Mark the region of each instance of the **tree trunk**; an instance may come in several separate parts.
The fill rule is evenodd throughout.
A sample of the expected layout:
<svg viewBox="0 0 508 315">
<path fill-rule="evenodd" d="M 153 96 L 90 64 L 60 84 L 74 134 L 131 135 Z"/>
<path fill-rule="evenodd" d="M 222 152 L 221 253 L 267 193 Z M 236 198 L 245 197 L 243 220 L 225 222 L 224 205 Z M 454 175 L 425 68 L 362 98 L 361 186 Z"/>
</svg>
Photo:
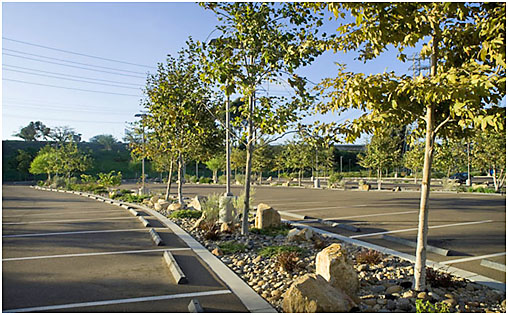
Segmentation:
<svg viewBox="0 0 508 315">
<path fill-rule="evenodd" d="M 196 162 L 196 173 L 195 171 L 196 174 L 195 175 L 197 179 L 199 179 L 199 175 L 198 174 L 199 168 L 198 170 L 199 166 L 199 162 L 197 160 Z"/>
<path fill-rule="evenodd" d="M 184 176 L 183 175 L 183 160 L 182 155 L 183 154 L 179 153 L 178 160 L 178 202 L 181 204 L 183 204 L 183 194 L 182 189 Z"/>
<path fill-rule="evenodd" d="M 280 170 L 277 170 L 277 181 L 280 181 Z"/>
<path fill-rule="evenodd" d="M 216 184 L 217 184 L 217 176 L 218 170 L 214 170 L 213 173 L 213 183 Z"/>
<path fill-rule="evenodd" d="M 382 187 L 381 182 L 382 172 L 381 168 L 378 168 L 377 177 L 378 177 L 377 182 L 378 186 L 378 190 L 381 190 L 381 185 Z"/>
<path fill-rule="evenodd" d="M 302 172 L 301 168 L 300 170 L 299 168 L 298 181 L 298 186 L 301 186 Z"/>
<path fill-rule="evenodd" d="M 165 198 L 166 202 L 169 198 L 170 191 L 171 187 L 171 180 L 173 169 L 173 161 L 171 160 L 170 164 L 170 168 L 168 173 L 168 177 L 166 191 Z"/>
<path fill-rule="evenodd" d="M 261 186 L 262 182 L 262 173 L 260 170 L 259 175 L 259 183 Z"/>
<path fill-rule="evenodd" d="M 250 95 L 248 100 L 249 102 L 248 132 L 247 144 L 246 165 L 245 181 L 244 194 L 245 196 L 243 213 L 242 218 L 242 223 L 241 234 L 244 235 L 248 234 L 248 216 L 250 208 L 249 202 L 250 196 L 250 187 L 252 163 L 253 144 L 253 124 L 252 117 L 254 110 L 254 104 L 255 100 L 254 95 Z"/>
<path fill-rule="evenodd" d="M 498 192 L 499 190 L 499 186 L 497 178 L 496 167 L 494 166 L 492 170 L 492 175 L 495 191 Z"/>
<path fill-rule="evenodd" d="M 423 172 L 422 176 L 421 193 L 419 220 L 417 239 L 416 258 L 414 272 L 414 291 L 421 291 L 425 290 L 426 284 L 426 254 L 428 227 L 429 205 L 428 207 L 431 179 L 431 171 L 433 156 L 435 135 L 434 131 L 435 119 L 435 108 L 433 104 L 426 106 L 426 132 L 425 147 Z M 438 39 L 434 29 L 432 40 L 432 50 L 430 72 L 430 77 L 437 76 L 437 65 Z"/>
</svg>

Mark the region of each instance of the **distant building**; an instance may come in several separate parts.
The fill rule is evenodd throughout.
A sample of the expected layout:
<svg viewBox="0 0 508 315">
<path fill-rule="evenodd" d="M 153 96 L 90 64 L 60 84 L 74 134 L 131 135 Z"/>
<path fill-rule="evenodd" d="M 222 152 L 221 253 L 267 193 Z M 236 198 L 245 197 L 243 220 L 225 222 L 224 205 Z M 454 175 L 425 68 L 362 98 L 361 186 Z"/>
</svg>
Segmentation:
<svg viewBox="0 0 508 315">
<path fill-rule="evenodd" d="M 342 144 L 340 145 L 335 145 L 335 148 L 340 151 L 351 152 L 360 152 L 365 151 L 365 145 L 346 144 Z"/>
</svg>

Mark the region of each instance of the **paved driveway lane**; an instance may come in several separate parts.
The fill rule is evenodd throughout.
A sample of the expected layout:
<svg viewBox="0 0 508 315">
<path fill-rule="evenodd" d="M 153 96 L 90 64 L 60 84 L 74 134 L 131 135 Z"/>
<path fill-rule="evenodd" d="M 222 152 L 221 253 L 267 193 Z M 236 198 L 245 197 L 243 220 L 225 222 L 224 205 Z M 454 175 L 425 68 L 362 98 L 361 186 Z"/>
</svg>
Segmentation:
<svg viewBox="0 0 508 315">
<path fill-rule="evenodd" d="M 185 312 L 192 297 L 197 294 L 202 306 L 211 311 L 246 312 L 245 308 L 239 300 L 193 251 L 167 227 L 149 215 L 144 216 L 158 232 L 165 244 L 156 247 L 146 227 L 127 210 L 80 196 L 55 192 L 43 192 L 24 187 L 3 186 L 4 201 L 9 210 L 4 213 L 3 231 L 2 298 L 4 311 L 36 307 L 30 311 L 75 312 Z M 163 250 L 170 250 L 188 279 L 188 284 L 176 285 L 163 257 Z M 116 218 L 94 222 L 96 218 Z M 42 222 L 59 220 L 64 222 Z M 151 297 L 159 297 L 153 302 Z M 134 299 L 135 303 L 126 303 Z M 110 231 L 97 233 L 93 231 Z"/>
</svg>

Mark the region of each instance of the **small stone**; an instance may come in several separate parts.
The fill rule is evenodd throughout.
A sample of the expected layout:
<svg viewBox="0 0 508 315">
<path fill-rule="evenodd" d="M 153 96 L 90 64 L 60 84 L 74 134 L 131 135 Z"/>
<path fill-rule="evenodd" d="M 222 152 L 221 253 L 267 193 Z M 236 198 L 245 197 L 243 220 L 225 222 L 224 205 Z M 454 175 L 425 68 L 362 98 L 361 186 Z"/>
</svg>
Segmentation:
<svg viewBox="0 0 508 315">
<path fill-rule="evenodd" d="M 413 298 L 415 297 L 415 293 L 411 290 L 409 291 L 407 291 L 402 294 L 402 297 L 405 298 Z"/>
<path fill-rule="evenodd" d="M 377 303 L 376 299 L 372 298 L 371 299 L 367 299 L 363 300 L 363 303 L 367 305 L 372 306 L 376 305 Z"/>
<path fill-rule="evenodd" d="M 370 291 L 374 292 L 375 293 L 379 293 L 384 291 L 385 289 L 385 287 L 381 285 L 370 286 Z"/>
<path fill-rule="evenodd" d="M 243 260 L 238 260 L 236 264 L 236 266 L 241 267 L 245 265 L 247 263 Z"/>
<path fill-rule="evenodd" d="M 395 286 L 391 286 L 386 289 L 385 294 L 390 294 L 397 293 L 401 291 L 402 291 L 402 287 L 398 285 L 393 285 Z"/>
<path fill-rule="evenodd" d="M 216 248 L 212 251 L 212 255 L 213 254 L 216 256 L 221 256 L 223 255 L 223 251 L 219 248 L 218 247 Z"/>
<path fill-rule="evenodd" d="M 263 286 L 266 282 L 263 280 L 259 280 L 261 281 L 258 281 L 257 285 L 259 286 Z"/>
<path fill-rule="evenodd" d="M 256 264 L 260 262 L 263 258 L 263 257 L 259 255 L 260 256 L 257 256 L 254 260 L 253 258 L 252 263 Z"/>
<path fill-rule="evenodd" d="M 449 299 L 454 299 L 455 298 L 453 294 L 449 293 L 444 294 L 445 297 Z"/>
<path fill-rule="evenodd" d="M 382 305 L 386 305 L 387 301 L 386 299 L 380 298 L 381 299 L 377 299 L 377 304 Z"/>
<path fill-rule="evenodd" d="M 417 299 L 428 300 L 428 296 L 426 292 L 419 292 L 417 295 Z"/>
<path fill-rule="evenodd" d="M 466 285 L 466 290 L 469 291 L 473 291 L 475 290 L 473 285 L 469 283 Z"/>
<path fill-rule="evenodd" d="M 406 298 L 401 298 L 397 300 L 396 304 L 398 309 L 403 310 L 401 311 L 406 311 L 406 312 L 411 310 L 411 305 L 410 301 Z"/>
<path fill-rule="evenodd" d="M 441 302 L 444 303 L 448 305 L 452 308 L 456 306 L 457 304 L 456 300 L 452 298 L 448 298 L 450 299 L 446 299 Z"/>
<path fill-rule="evenodd" d="M 394 310 L 396 307 L 396 302 L 392 300 L 387 300 L 386 307 L 389 310 Z"/>
</svg>

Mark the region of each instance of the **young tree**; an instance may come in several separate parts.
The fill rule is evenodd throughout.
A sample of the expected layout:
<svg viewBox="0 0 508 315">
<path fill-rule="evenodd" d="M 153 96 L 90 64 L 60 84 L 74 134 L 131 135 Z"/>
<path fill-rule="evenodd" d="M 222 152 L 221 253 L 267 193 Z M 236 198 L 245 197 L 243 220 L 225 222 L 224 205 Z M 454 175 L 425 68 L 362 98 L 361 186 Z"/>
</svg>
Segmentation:
<svg viewBox="0 0 508 315">
<path fill-rule="evenodd" d="M 461 138 L 453 139 L 444 139 L 441 144 L 436 145 L 436 151 L 434 161 L 435 169 L 446 174 L 446 177 L 450 177 L 451 173 L 454 172 L 459 171 L 467 167 L 467 148 L 466 139 Z"/>
<path fill-rule="evenodd" d="M 145 92 L 147 96 L 144 106 L 148 111 L 145 121 L 146 125 L 152 132 L 157 141 L 176 152 L 178 164 L 178 202 L 183 203 L 182 187 L 184 179 L 183 175 L 184 157 L 191 157 L 198 152 L 200 152 L 200 148 L 216 141 L 217 126 L 209 110 L 213 115 L 214 108 L 210 109 L 209 90 L 199 78 L 200 68 L 194 53 L 194 44 L 191 40 L 187 42 L 187 47 L 179 52 L 176 58 L 169 56 L 165 64 L 160 63 L 156 74 L 148 76 Z"/>
<path fill-rule="evenodd" d="M 56 161 L 56 152 L 52 151 L 45 151 L 45 152 L 41 150 L 31 163 L 29 171 L 33 174 L 47 174 L 48 178 L 47 177 L 47 182 L 51 182 L 51 174 L 54 173 L 54 165 Z"/>
<path fill-rule="evenodd" d="M 236 174 L 238 169 L 240 169 L 245 168 L 246 164 L 246 155 L 245 151 L 235 147 L 232 148 L 231 157 L 231 163 L 232 169 L 236 170 L 235 171 L 235 176 Z"/>
<path fill-rule="evenodd" d="M 310 145 L 307 144 L 303 141 L 290 141 L 286 146 L 285 154 L 286 158 L 285 157 L 287 167 L 293 169 L 298 169 L 298 185 L 301 186 L 302 174 L 305 168 L 312 166 L 312 159 L 313 151 Z"/>
<path fill-rule="evenodd" d="M 271 168 L 270 166 L 273 160 L 273 151 L 269 145 L 261 139 L 257 145 L 257 149 L 254 151 L 252 161 L 252 171 L 258 173 L 258 179 L 260 185 L 262 182 L 262 173 L 267 170 Z"/>
<path fill-rule="evenodd" d="M 505 109 L 497 105 L 506 93 L 506 3 L 346 3 L 332 3 L 327 6 L 337 18 L 344 18 L 347 11 L 353 16 L 354 22 L 343 21 L 338 29 L 340 35 L 330 40 L 328 48 L 343 51 L 359 50 L 360 60 L 366 61 L 377 57 L 391 45 L 398 49 L 398 60 L 406 60 L 405 49 L 422 44 L 420 55 L 431 60 L 429 77 L 421 75 L 414 77 L 387 72 L 379 74 L 350 73 L 341 65 L 338 77 L 324 80 L 321 84 L 321 93 L 330 99 L 320 105 L 322 112 L 334 109 L 339 113 L 351 108 L 364 110 L 365 114 L 354 120 L 328 129 L 346 134 L 346 140 L 351 141 L 365 132 L 381 129 L 393 123 L 408 125 L 416 121 L 419 125 L 415 136 L 425 136 L 425 147 L 416 256 L 414 290 L 421 291 L 425 289 L 425 274 L 431 170 L 436 137 L 447 138 L 455 129 L 470 126 L 485 129 L 490 126 L 497 131 L 504 129 Z M 315 7 L 325 8 L 327 4 L 314 4 Z"/>
<path fill-rule="evenodd" d="M 473 140 L 473 148 L 472 152 L 473 160 L 473 165 L 480 169 L 485 170 L 491 175 L 494 183 L 495 191 L 499 192 L 506 180 L 506 131 L 498 133 L 494 132 L 485 133 L 487 132 L 477 132 Z"/>
<path fill-rule="evenodd" d="M 410 169 L 414 178 L 414 183 L 417 184 L 418 173 L 422 168 L 424 160 L 424 152 L 425 144 L 422 142 L 417 142 L 412 145 L 410 149 L 404 153 L 403 159 L 403 163 L 404 167 Z"/>
<path fill-rule="evenodd" d="M 112 150 L 112 146 L 116 143 L 117 143 L 117 139 L 113 136 L 109 134 L 100 134 L 102 135 L 97 135 L 89 139 L 89 142 L 93 143 L 97 143 L 103 145 L 105 150 L 110 151 Z"/>
<path fill-rule="evenodd" d="M 213 173 L 213 182 L 215 185 L 218 181 L 218 177 L 217 174 L 219 170 L 221 170 L 225 168 L 225 160 L 223 155 L 218 155 L 214 157 L 205 162 L 205 164 Z"/>
<path fill-rule="evenodd" d="M 72 141 L 61 144 L 62 145 L 56 151 L 56 165 L 58 170 L 57 173 L 65 174 L 68 179 L 76 172 L 82 172 L 88 169 L 92 164 L 92 160 L 90 156 L 79 150 L 77 144 Z"/>
<path fill-rule="evenodd" d="M 19 137 L 26 141 L 33 141 L 46 140 L 50 133 L 50 128 L 46 127 L 42 122 L 38 121 L 34 122 L 31 122 L 26 126 L 20 129 L 20 131 L 13 135 Z"/>
<path fill-rule="evenodd" d="M 400 154 L 400 139 L 392 134 L 393 129 L 388 129 L 388 131 L 380 131 L 372 136 L 369 143 L 366 146 L 366 152 L 359 154 L 359 162 L 362 167 L 376 170 L 378 182 L 378 190 L 381 190 L 381 185 L 382 171 L 385 169 L 390 169 L 397 165 Z"/>
<path fill-rule="evenodd" d="M 260 2 L 236 3 L 217 2 L 202 4 L 205 8 L 215 12 L 221 24 L 216 28 L 223 33 L 218 38 L 207 46 L 204 62 L 207 66 L 204 76 L 220 83 L 227 96 L 232 95 L 237 90 L 243 95 L 244 105 L 240 107 L 241 117 L 235 121 L 241 123 L 246 122 L 244 131 L 246 148 L 246 178 L 244 190 L 245 199 L 242 222 L 242 234 L 248 233 L 248 219 L 252 161 L 255 144 L 262 135 L 282 134 L 300 118 L 301 110 L 305 110 L 309 104 L 301 101 L 307 96 L 305 92 L 305 81 L 294 72 L 298 67 L 307 65 L 321 52 L 315 44 L 317 31 L 314 26 L 322 24 L 321 19 L 312 14 L 309 9 L 302 9 L 298 4 L 290 3 L 273 4 Z M 263 82 L 280 80 L 283 75 L 287 76 L 288 84 L 298 90 L 298 94 L 289 101 L 285 98 L 264 97 L 256 100 L 256 90 Z"/>
</svg>

